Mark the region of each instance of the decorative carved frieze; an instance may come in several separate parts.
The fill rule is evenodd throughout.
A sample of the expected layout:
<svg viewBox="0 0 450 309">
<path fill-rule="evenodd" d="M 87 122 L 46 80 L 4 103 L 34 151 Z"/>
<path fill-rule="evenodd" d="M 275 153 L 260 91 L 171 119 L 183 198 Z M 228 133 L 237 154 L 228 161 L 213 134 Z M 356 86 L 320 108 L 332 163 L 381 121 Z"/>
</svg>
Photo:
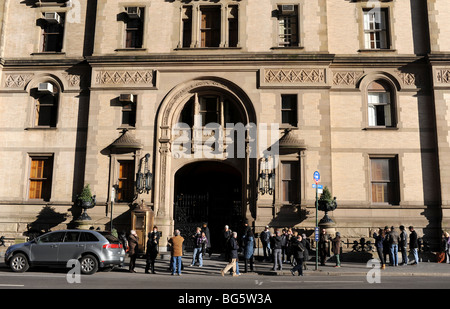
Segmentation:
<svg viewBox="0 0 450 309">
<path fill-rule="evenodd" d="M 416 84 L 416 80 L 417 78 L 416 74 L 412 73 L 405 73 L 399 72 L 397 73 L 400 79 L 404 85 L 406 85 L 411 86 Z"/>
<path fill-rule="evenodd" d="M 446 84 L 450 84 L 450 69 L 437 69 L 436 72 L 436 79 L 438 83 Z"/>
<path fill-rule="evenodd" d="M 4 87 L 9 88 L 24 88 L 27 83 L 33 78 L 34 74 L 32 73 L 25 73 L 21 74 L 6 74 L 4 80 Z"/>
<path fill-rule="evenodd" d="M 343 71 L 339 72 L 333 72 L 333 85 L 355 86 L 360 77 L 362 76 L 363 72 L 351 71 Z"/>
<path fill-rule="evenodd" d="M 63 73 L 63 74 L 67 81 L 70 87 L 75 87 L 80 85 L 81 77 L 80 75 L 70 74 L 67 73 Z"/>
<path fill-rule="evenodd" d="M 148 85 L 154 85 L 154 70 L 130 71 L 126 70 L 122 71 L 116 70 L 118 71 L 97 71 L 95 79 L 95 83 L 101 85 L 114 85 L 123 84 L 128 85 L 133 84 L 137 85 L 141 84 Z"/>
<path fill-rule="evenodd" d="M 325 69 L 321 69 L 317 68 L 318 69 L 264 69 L 264 79 L 265 83 L 274 84 L 292 84 L 299 83 L 297 84 L 314 83 L 325 83 Z"/>
</svg>

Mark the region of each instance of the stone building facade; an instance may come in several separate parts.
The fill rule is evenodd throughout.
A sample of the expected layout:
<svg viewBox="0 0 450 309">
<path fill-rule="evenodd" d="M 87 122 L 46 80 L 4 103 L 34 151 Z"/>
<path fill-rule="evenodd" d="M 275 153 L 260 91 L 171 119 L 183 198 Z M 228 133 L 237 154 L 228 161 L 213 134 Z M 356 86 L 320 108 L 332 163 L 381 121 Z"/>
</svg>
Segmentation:
<svg viewBox="0 0 450 309">
<path fill-rule="evenodd" d="M 0 234 L 17 238 L 31 229 L 43 230 L 70 227 L 81 211 L 74 202 L 84 185 L 89 184 L 98 202 L 89 212 L 95 227 L 108 228 L 111 219 L 118 230 L 131 229 L 132 209 L 143 202 L 154 211 L 156 224 L 166 239 L 176 227 L 186 231 L 208 221 L 216 242 L 225 223 L 238 230 L 246 218 L 259 233 L 266 224 L 272 227 L 294 227 L 311 233 L 315 225 L 315 194 L 313 172 L 320 171 L 320 184 L 329 188 L 338 201 L 338 208 L 329 214 L 340 233 L 349 239 L 369 236 L 371 229 L 387 226 L 414 225 L 420 234 L 436 243 L 442 230 L 449 229 L 449 164 L 450 44 L 449 5 L 443 1 L 241 0 L 86 0 L 57 1 L 33 0 L 20 1 L 4 0 L 0 6 L 0 176 Z M 151 191 L 138 193 L 134 187 L 136 173 L 144 169 L 144 156 L 149 153 L 148 169 L 153 174 Z M 114 205 L 111 198 L 114 185 L 117 189 Z"/>
</svg>

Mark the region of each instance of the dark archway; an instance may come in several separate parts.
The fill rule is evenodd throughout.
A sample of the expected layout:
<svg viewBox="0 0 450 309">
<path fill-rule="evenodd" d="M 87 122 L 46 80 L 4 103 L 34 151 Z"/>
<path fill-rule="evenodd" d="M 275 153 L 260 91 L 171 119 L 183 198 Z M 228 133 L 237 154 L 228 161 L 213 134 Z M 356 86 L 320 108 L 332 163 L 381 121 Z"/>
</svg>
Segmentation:
<svg viewBox="0 0 450 309">
<path fill-rule="evenodd" d="M 174 216 L 175 229 L 179 229 L 185 240 L 186 250 L 191 250 L 193 245 L 191 236 L 193 235 L 197 226 L 201 227 L 203 223 L 207 222 L 210 232 L 210 240 L 213 252 L 221 252 L 223 243 L 222 238 L 222 232 L 225 225 L 229 225 L 231 229 L 237 230 L 242 224 L 242 175 L 237 169 L 227 164 L 216 161 L 202 161 L 188 164 L 180 169 L 175 175 Z"/>
</svg>

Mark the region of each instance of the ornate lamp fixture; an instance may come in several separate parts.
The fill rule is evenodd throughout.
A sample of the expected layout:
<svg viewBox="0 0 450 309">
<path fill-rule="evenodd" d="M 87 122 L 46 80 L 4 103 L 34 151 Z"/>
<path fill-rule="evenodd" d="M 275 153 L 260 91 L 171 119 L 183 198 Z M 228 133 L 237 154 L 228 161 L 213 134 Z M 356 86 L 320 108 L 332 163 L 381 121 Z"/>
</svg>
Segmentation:
<svg viewBox="0 0 450 309">
<path fill-rule="evenodd" d="M 269 158 L 270 157 L 266 156 L 260 160 L 260 172 L 258 181 L 259 183 L 258 188 L 260 193 L 263 195 L 267 193 L 271 195 L 272 195 L 275 189 L 275 172 L 273 168 L 273 165 L 269 162 Z"/>
<path fill-rule="evenodd" d="M 148 162 L 150 157 L 150 155 L 148 152 L 140 161 L 138 174 L 137 172 L 136 177 L 136 184 L 135 182 L 136 189 L 139 194 L 142 194 L 145 190 L 147 194 L 152 188 L 152 178 L 153 178 L 152 174 L 149 170 L 148 166 Z M 145 160 L 144 168 L 144 172 L 141 172 L 141 171 L 143 160 Z"/>
</svg>

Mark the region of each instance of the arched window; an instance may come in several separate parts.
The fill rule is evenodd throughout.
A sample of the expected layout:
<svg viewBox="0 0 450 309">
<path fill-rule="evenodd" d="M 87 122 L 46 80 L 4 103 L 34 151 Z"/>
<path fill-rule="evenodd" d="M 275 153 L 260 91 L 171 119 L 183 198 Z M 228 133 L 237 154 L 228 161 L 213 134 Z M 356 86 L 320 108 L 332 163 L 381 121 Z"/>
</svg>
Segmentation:
<svg viewBox="0 0 450 309">
<path fill-rule="evenodd" d="M 393 97 L 393 93 L 391 88 L 388 83 L 382 80 L 377 80 L 370 83 L 367 89 L 368 115 L 368 125 L 371 127 L 391 127 L 395 126 L 395 118 Z"/>
<path fill-rule="evenodd" d="M 54 83 L 48 82 L 39 83 L 38 87 L 32 90 L 32 95 L 35 100 L 35 108 L 34 127 L 56 127 L 57 121 L 58 108 L 59 96 L 59 89 Z"/>
</svg>

